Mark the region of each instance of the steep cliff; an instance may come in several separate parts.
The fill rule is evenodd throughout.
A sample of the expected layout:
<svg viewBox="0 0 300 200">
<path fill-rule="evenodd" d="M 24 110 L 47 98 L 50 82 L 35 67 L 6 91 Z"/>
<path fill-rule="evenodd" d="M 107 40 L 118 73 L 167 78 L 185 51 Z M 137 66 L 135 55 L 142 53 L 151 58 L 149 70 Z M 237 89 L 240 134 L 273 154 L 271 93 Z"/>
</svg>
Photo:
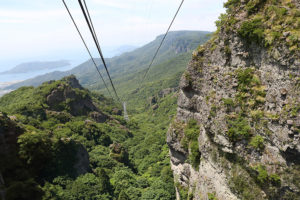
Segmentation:
<svg viewBox="0 0 300 200">
<path fill-rule="evenodd" d="M 170 150 L 171 164 L 174 176 L 178 199 L 300 199 L 300 71 L 300 5 L 298 0 L 229 0 L 225 5 L 227 13 L 220 16 L 217 22 L 218 30 L 210 41 L 196 50 L 192 59 L 181 79 L 178 101 L 177 116 L 167 132 L 167 140 Z"/>
</svg>

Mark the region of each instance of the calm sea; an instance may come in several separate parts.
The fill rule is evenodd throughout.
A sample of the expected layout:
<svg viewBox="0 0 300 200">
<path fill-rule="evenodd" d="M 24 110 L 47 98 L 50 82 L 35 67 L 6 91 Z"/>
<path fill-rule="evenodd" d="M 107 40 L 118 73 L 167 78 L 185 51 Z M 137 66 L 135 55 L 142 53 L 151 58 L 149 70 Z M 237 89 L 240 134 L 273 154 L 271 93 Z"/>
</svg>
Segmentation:
<svg viewBox="0 0 300 200">
<path fill-rule="evenodd" d="M 25 80 L 28 79 L 51 72 L 56 71 L 66 71 L 71 69 L 75 66 L 74 65 L 70 65 L 68 66 L 62 67 L 49 70 L 41 70 L 33 72 L 25 73 L 12 74 L 8 74 L 0 75 L 0 83 L 12 82 Z"/>
</svg>

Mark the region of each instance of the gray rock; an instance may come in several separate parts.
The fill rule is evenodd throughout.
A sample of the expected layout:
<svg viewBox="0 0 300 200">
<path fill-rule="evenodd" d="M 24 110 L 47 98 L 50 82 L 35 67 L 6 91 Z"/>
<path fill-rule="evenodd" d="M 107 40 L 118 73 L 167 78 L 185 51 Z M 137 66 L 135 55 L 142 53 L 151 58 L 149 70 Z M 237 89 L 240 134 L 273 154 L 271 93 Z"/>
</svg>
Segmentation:
<svg viewBox="0 0 300 200">
<path fill-rule="evenodd" d="M 107 121 L 108 120 L 108 116 L 103 113 L 99 111 L 100 112 L 92 112 L 90 113 L 90 117 L 94 119 L 95 121 L 99 123 L 103 123 Z"/>
<path fill-rule="evenodd" d="M 68 80 L 69 85 L 61 85 L 56 89 L 52 90 L 50 94 L 46 97 L 47 103 L 51 109 L 56 111 L 60 111 L 61 110 L 57 110 L 57 106 L 61 103 L 66 103 L 69 105 L 70 109 L 70 113 L 75 116 L 84 115 L 92 111 L 98 111 L 97 107 L 94 105 L 90 96 L 84 96 L 84 97 L 79 94 L 78 95 L 74 89 L 75 88 L 81 89 L 82 88 L 75 77 L 70 77 L 66 80 Z"/>
<path fill-rule="evenodd" d="M 167 89 L 163 89 L 163 90 L 159 92 L 158 96 L 161 98 L 162 98 L 168 95 L 169 94 L 173 93 L 179 89 L 177 88 L 165 88 Z"/>
<path fill-rule="evenodd" d="M 194 200 L 207 199 L 207 193 L 215 193 L 217 198 L 226 200 L 241 199 L 231 188 L 233 183 L 229 181 L 236 164 L 228 159 L 226 160 L 223 155 L 241 158 L 245 168 L 250 169 L 260 164 L 265 166 L 268 174 L 279 174 L 283 176 L 290 176 L 285 172 L 290 170 L 292 165 L 298 165 L 300 161 L 296 156 L 300 157 L 300 136 L 295 132 L 300 125 L 300 113 L 291 117 L 291 110 L 299 101 L 299 87 L 296 87 L 296 77 L 300 77 L 300 55 L 291 53 L 284 43 L 271 50 L 254 43 L 249 44 L 235 32 L 229 34 L 221 29 L 216 41 L 216 48 L 212 50 L 209 42 L 205 47 L 205 51 L 201 53 L 194 52 L 192 60 L 181 78 L 179 86 L 177 115 L 175 121 L 187 122 L 191 119 L 195 119 L 201 127 L 198 140 L 198 144 L 201 155 L 199 169 L 195 169 L 188 161 L 191 152 L 184 149 L 181 143 L 184 133 L 178 134 L 178 130 L 171 126 L 167 134 L 167 141 L 170 151 L 171 165 L 175 180 L 183 186 L 187 186 L 194 195 Z M 234 121 L 242 117 L 251 128 L 251 137 L 259 135 L 263 137 L 264 148 L 258 149 L 249 144 L 249 140 L 243 139 L 233 142 L 229 137 L 228 131 L 231 127 L 229 120 Z M 239 86 L 241 81 L 237 75 L 237 69 L 245 70 L 252 67 L 257 82 L 246 85 L 243 92 Z M 300 191 L 293 183 L 282 179 L 282 183 L 276 190 L 279 199 L 283 199 L 280 195 L 282 190 Z M 256 199 L 264 199 L 271 198 L 268 189 L 262 191 L 258 185 L 257 187 L 260 192 Z M 235 18 L 245 20 L 249 14 L 245 11 L 241 11 Z M 235 105 L 224 105 L 223 99 L 232 98 Z M 223 51 L 227 46 L 231 51 L 230 57 Z M 239 99 L 244 102 L 239 102 L 237 98 L 241 94 L 246 97 Z M 297 7 L 299 1 L 293 0 Z M 284 33 L 284 37 L 288 37 L 289 33 Z M 249 1 L 242 1 L 244 6 Z M 190 168 L 187 174 L 186 168 Z M 249 177 L 253 175 L 247 172 Z"/>
</svg>

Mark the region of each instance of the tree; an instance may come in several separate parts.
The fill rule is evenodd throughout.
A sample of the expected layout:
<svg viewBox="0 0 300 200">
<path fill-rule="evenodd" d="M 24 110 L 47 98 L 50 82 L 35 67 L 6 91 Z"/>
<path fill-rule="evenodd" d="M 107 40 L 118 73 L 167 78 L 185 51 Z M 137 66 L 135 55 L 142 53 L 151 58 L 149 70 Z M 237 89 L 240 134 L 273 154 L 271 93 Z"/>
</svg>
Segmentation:
<svg viewBox="0 0 300 200">
<path fill-rule="evenodd" d="M 130 200 L 128 196 L 124 191 L 125 190 L 122 190 L 119 195 L 118 200 Z"/>
</svg>

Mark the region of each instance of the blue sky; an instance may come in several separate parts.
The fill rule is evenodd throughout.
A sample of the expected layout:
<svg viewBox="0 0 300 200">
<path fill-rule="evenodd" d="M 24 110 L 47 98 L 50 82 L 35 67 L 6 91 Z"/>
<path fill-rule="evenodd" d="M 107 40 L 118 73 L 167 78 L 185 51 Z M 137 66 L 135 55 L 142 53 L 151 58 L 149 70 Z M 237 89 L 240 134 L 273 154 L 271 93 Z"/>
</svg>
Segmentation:
<svg viewBox="0 0 300 200">
<path fill-rule="evenodd" d="M 10 68 L 19 63 L 37 60 L 50 60 L 69 59 L 79 61 L 83 61 L 89 58 L 64 8 L 61 0 L 2 0 L 0 4 L 0 24 L 1 28 L 0 35 L 0 46 L 1 50 L 0 65 L 0 71 Z M 89 7 L 100 42 L 104 51 L 113 48 L 123 45 L 131 45 L 140 46 L 152 40 L 158 35 L 164 33 L 178 6 L 182 0 L 86 0 Z M 214 31 L 215 27 L 214 22 L 223 11 L 224 13 L 223 4 L 224 0 L 186 0 L 171 30 L 203 30 Z M 77 0 L 66 0 L 80 27 L 90 47 L 95 49 L 81 13 L 78 5 Z"/>
</svg>

